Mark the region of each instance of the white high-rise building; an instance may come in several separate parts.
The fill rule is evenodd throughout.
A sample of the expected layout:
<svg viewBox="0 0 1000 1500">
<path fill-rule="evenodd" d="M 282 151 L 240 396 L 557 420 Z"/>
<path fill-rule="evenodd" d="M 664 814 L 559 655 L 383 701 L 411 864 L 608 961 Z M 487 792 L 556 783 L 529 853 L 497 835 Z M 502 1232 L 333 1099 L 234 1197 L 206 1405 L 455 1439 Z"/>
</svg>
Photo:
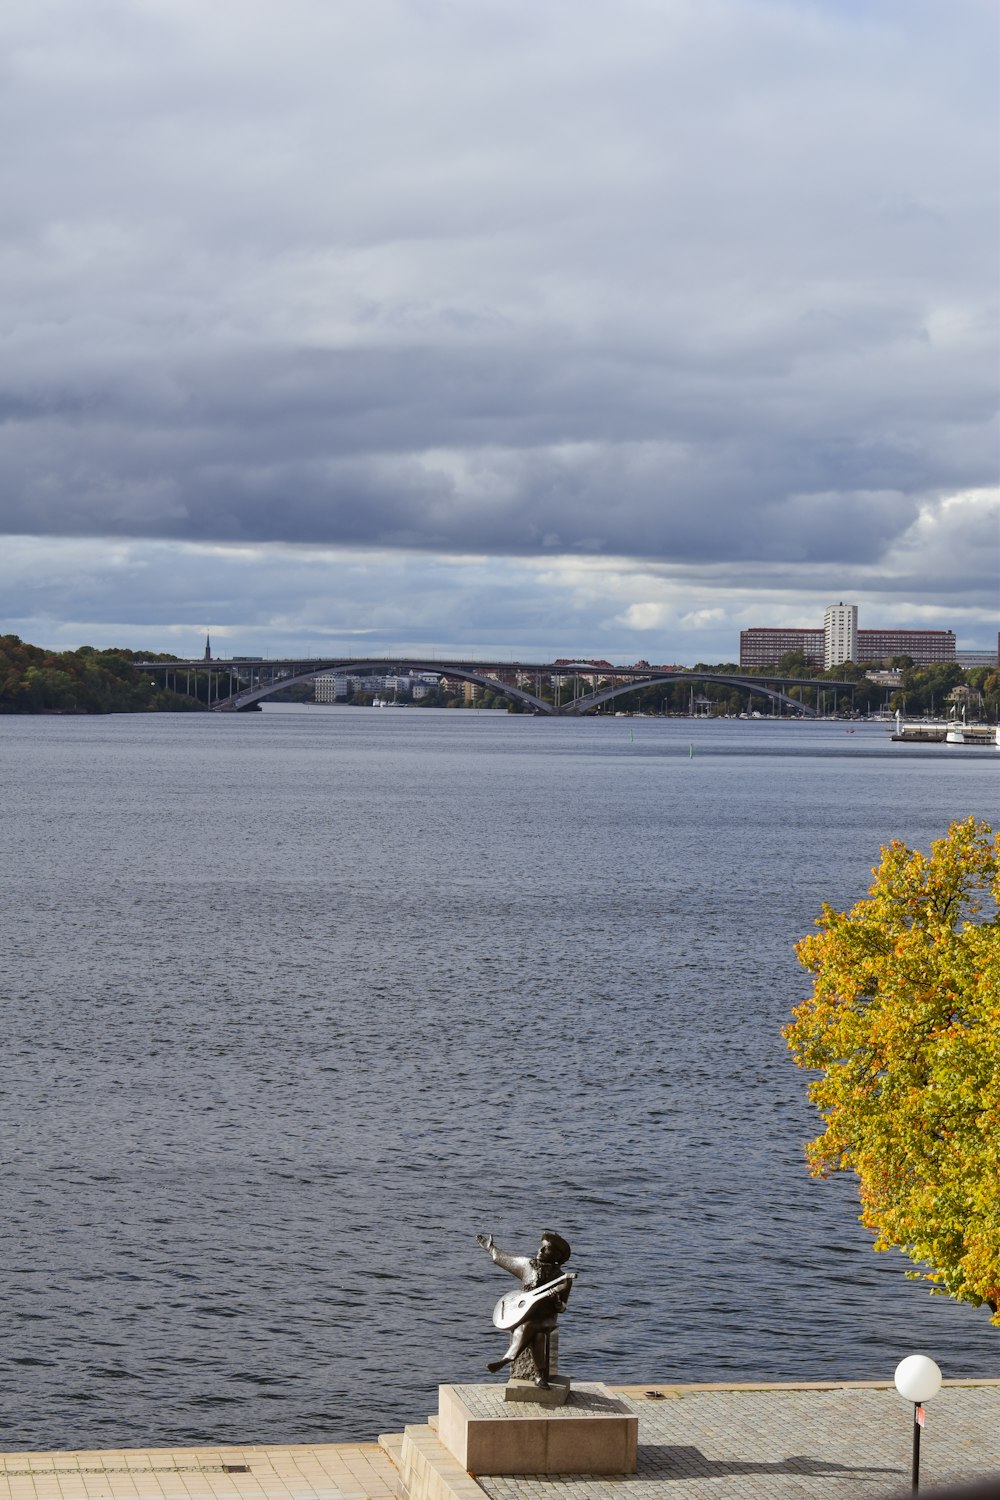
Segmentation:
<svg viewBox="0 0 1000 1500">
<path fill-rule="evenodd" d="M 314 702 L 319 703 L 333 703 L 348 696 L 347 673 L 323 673 L 316 676 L 314 680 Z"/>
<path fill-rule="evenodd" d="M 847 661 L 857 662 L 858 605 L 845 605 L 842 601 L 826 608 L 824 615 L 824 669 L 835 667 Z"/>
</svg>

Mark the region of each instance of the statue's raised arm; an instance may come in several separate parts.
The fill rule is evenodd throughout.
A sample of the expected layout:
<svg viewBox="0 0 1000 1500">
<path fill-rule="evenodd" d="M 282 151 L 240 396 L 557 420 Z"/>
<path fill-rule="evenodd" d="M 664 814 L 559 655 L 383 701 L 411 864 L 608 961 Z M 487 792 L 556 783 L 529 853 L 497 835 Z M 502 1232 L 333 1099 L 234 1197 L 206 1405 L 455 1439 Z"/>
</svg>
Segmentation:
<svg viewBox="0 0 1000 1500">
<path fill-rule="evenodd" d="M 496 1246 L 492 1234 L 485 1235 L 479 1234 L 476 1241 L 489 1253 L 493 1262 L 519 1279 L 525 1284 L 525 1276 L 530 1275 L 532 1264 L 531 1258 L 506 1252 Z"/>
</svg>

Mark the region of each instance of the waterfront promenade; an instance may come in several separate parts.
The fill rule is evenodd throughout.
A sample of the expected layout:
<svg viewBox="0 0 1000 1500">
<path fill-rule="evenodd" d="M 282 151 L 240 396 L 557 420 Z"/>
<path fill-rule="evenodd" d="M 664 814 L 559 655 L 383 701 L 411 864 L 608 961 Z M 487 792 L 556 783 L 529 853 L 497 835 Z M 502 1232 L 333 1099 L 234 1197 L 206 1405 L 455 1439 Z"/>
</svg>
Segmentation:
<svg viewBox="0 0 1000 1500">
<path fill-rule="evenodd" d="M 467 1477 L 445 1460 L 415 1500 L 547 1500 L 712 1500 L 827 1500 L 902 1496 L 910 1493 L 911 1409 L 889 1385 L 617 1386 L 613 1388 L 639 1415 L 639 1473 L 624 1477 Z M 401 1494 L 397 1465 L 401 1435 L 388 1435 L 379 1443 L 293 1445 L 0 1454 L 0 1500 L 393 1500 Z M 937 1487 L 997 1476 L 1000 1496 L 1000 1379 L 980 1382 L 948 1382 L 928 1408 L 920 1461 L 923 1494 Z M 433 1459 L 437 1439 L 430 1423 L 419 1440 Z"/>
</svg>

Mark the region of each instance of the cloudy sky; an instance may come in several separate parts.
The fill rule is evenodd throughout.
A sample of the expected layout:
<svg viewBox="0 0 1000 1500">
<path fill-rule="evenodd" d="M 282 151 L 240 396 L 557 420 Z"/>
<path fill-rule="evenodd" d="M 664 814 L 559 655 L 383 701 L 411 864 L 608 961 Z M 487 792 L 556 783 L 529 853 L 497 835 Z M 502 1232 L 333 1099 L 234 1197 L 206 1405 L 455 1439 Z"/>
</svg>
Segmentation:
<svg viewBox="0 0 1000 1500">
<path fill-rule="evenodd" d="M 111 644 L 199 652 L 208 628 L 220 654 L 421 650 L 524 657 L 587 655 L 669 662 L 732 660 L 744 625 L 820 623 L 826 602 L 858 601 L 863 626 L 953 627 L 962 647 L 995 644 L 998 621 L 998 17 L 993 0 L 212 0 L 6 0 L 0 18 L 0 138 L 4 169 L 0 238 L 0 630 L 49 647 Z"/>
</svg>

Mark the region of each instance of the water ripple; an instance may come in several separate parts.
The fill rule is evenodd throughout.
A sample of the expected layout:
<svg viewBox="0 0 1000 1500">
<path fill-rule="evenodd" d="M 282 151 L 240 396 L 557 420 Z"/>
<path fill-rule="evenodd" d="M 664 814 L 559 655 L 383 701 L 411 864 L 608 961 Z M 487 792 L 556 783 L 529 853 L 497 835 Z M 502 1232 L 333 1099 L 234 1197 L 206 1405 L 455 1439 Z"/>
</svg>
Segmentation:
<svg viewBox="0 0 1000 1500">
<path fill-rule="evenodd" d="M 886 1378 L 901 1353 L 926 1347 L 952 1376 L 996 1373 L 996 1338 L 983 1319 L 904 1281 L 900 1257 L 873 1257 L 848 1182 L 814 1183 L 803 1172 L 802 1143 L 815 1126 L 778 1032 L 804 985 L 790 949 L 826 899 L 843 906 L 864 892 L 878 841 L 899 836 L 925 844 L 954 818 L 995 806 L 995 759 L 894 753 L 882 731 L 846 737 L 835 726 L 637 723 L 632 742 L 614 719 L 577 724 L 480 715 L 272 709 L 244 719 L 5 720 L 1 725 L 9 948 L 3 979 L 5 1212 L 0 1231 L 7 1281 L 7 1336 L 0 1371 L 5 1447 L 304 1441 L 366 1436 L 423 1417 L 439 1380 L 475 1380 L 497 1348 L 488 1313 L 504 1285 L 473 1244 L 482 1228 L 519 1247 L 546 1223 L 569 1236 L 580 1275 L 562 1337 L 562 1363 L 581 1379 Z"/>
</svg>

